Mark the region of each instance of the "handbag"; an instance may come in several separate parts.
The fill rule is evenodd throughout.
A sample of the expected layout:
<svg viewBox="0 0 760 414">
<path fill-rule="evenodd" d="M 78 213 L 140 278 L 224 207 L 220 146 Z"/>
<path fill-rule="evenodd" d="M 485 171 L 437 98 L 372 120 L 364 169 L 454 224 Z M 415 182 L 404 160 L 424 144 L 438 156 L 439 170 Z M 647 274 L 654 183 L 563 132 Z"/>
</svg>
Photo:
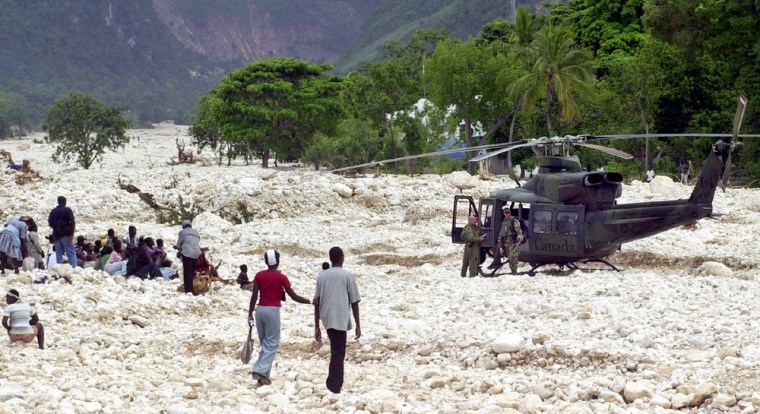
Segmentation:
<svg viewBox="0 0 760 414">
<path fill-rule="evenodd" d="M 240 355 L 241 360 L 244 364 L 248 364 L 250 362 L 253 351 L 254 345 L 254 341 L 252 338 L 252 331 L 253 325 L 250 326 L 247 337 Z"/>
</svg>

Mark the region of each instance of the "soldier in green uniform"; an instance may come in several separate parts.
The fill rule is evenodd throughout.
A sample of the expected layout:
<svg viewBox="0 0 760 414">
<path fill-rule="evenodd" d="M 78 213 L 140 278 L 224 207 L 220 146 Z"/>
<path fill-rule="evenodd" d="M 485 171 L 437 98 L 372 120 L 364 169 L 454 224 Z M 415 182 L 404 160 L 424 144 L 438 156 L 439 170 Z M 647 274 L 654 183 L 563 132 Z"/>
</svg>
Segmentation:
<svg viewBox="0 0 760 414">
<path fill-rule="evenodd" d="M 468 225 L 462 230 L 461 238 L 466 242 L 465 247 L 461 271 L 461 277 L 465 277 L 468 268 L 470 277 L 476 277 L 478 273 L 478 268 L 480 260 L 480 245 L 485 239 L 485 235 L 481 235 L 481 230 L 477 216 L 471 214 L 468 218 Z"/>
<path fill-rule="evenodd" d="M 522 242 L 524 238 L 520 220 L 511 216 L 511 212 L 508 206 L 503 206 L 504 217 L 498 240 L 498 247 L 495 252 L 493 262 L 489 265 L 489 269 L 498 268 L 501 264 L 501 250 L 505 248 L 505 253 L 508 254 L 508 258 L 510 269 L 512 274 L 516 274 L 517 270 L 519 253 L 519 246 Z"/>
</svg>

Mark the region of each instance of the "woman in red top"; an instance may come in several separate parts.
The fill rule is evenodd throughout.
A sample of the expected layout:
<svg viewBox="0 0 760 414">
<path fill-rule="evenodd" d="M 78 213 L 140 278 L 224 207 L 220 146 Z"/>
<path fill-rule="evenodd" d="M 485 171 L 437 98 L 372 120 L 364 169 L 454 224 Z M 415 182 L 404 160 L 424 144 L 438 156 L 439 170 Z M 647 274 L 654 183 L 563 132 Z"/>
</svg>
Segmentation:
<svg viewBox="0 0 760 414">
<path fill-rule="evenodd" d="M 253 311 L 256 310 L 255 322 L 259 340 L 262 348 L 258 358 L 253 367 L 252 374 L 253 378 L 263 385 L 271 384 L 270 373 L 274 358 L 279 348 L 280 336 L 280 314 L 281 300 L 285 299 L 285 291 L 295 301 L 299 303 L 310 304 L 310 300 L 296 294 L 291 287 L 289 280 L 286 276 L 277 270 L 280 260 L 279 252 L 275 250 L 267 250 L 264 257 L 268 270 L 261 271 L 256 274 L 253 281 L 253 290 L 249 306 L 248 319 L 250 324 L 254 324 Z"/>
</svg>

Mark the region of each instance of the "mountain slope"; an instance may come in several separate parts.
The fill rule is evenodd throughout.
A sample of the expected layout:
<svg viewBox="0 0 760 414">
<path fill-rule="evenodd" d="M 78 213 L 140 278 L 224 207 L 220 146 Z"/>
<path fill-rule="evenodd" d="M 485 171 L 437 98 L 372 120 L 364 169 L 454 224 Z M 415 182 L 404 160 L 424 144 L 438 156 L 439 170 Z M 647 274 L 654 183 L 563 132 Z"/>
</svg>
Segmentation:
<svg viewBox="0 0 760 414">
<path fill-rule="evenodd" d="M 52 100 L 76 90 L 91 94 L 110 104 L 117 104 L 134 114 L 136 118 L 146 120 L 159 120 L 173 117 L 189 109 L 198 93 L 214 83 L 219 74 L 207 77 L 213 66 L 207 58 L 184 47 L 160 20 L 156 19 L 150 1 L 111 2 L 58 0 L 54 2 L 19 2 L 6 0 L 0 3 L 0 40 L 0 89 L 20 94 L 35 104 L 37 112 L 44 112 Z"/>
<path fill-rule="evenodd" d="M 73 91 L 80 91 L 112 105 L 119 105 L 139 122 L 152 122 L 167 119 L 188 123 L 191 110 L 197 99 L 215 86 L 226 72 L 259 58 L 289 56 L 316 62 L 333 63 L 338 73 L 345 73 L 363 63 L 380 58 L 383 44 L 390 39 L 407 40 L 418 28 L 447 28 L 454 37 L 463 38 L 477 34 L 484 23 L 508 15 L 508 1 L 500 0 L 311 0 L 307 2 L 300 0 L 133 0 L 129 1 L 81 0 L 32 1 L 0 0 L 0 96 L 16 95 L 32 124 L 40 123 L 53 101 Z M 536 9 L 539 0 L 519 0 L 518 4 L 527 3 Z"/>
<path fill-rule="evenodd" d="M 244 62 L 266 57 L 289 56 L 311 61 L 328 62 L 336 60 L 358 35 L 367 11 L 375 8 L 377 0 L 313 0 L 306 2 L 295 0 L 210 0 L 203 2 L 195 2 L 180 0 L 154 0 L 153 4 L 158 15 L 178 39 L 198 52 L 206 55 L 215 60 Z"/>
</svg>

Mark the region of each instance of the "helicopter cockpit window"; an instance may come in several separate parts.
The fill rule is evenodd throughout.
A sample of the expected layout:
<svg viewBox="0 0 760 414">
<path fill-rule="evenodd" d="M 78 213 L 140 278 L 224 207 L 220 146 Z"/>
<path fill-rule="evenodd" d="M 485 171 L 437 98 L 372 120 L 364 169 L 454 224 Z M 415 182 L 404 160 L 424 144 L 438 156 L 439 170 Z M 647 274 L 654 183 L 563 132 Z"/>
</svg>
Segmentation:
<svg viewBox="0 0 760 414">
<path fill-rule="evenodd" d="M 559 234 L 570 235 L 577 235 L 577 222 L 578 214 L 574 212 L 557 212 L 557 231 Z"/>
<path fill-rule="evenodd" d="M 542 234 L 546 234 L 551 233 L 552 227 L 551 225 L 552 213 L 551 211 L 543 210 L 537 210 L 534 214 L 533 233 Z"/>
<path fill-rule="evenodd" d="M 482 221 L 483 219 L 482 226 L 484 228 L 490 228 L 492 224 L 493 220 L 494 204 L 483 204 L 481 214 L 482 212 Z"/>
</svg>

